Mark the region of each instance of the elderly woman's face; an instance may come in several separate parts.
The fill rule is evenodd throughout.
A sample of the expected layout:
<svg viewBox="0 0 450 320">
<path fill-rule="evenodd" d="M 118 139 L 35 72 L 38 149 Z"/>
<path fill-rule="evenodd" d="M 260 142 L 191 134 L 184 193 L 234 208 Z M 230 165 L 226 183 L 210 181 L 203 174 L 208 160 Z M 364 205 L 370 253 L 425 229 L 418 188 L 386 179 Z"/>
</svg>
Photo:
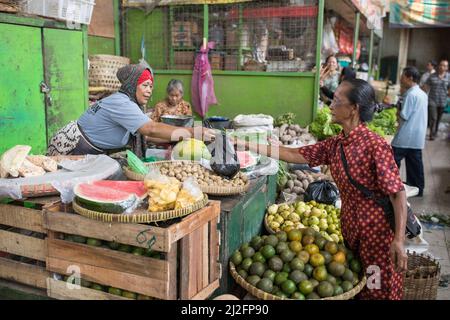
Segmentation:
<svg viewBox="0 0 450 320">
<path fill-rule="evenodd" d="M 332 123 L 343 124 L 347 120 L 351 119 L 357 111 L 355 105 L 351 103 L 347 97 L 347 94 L 350 89 L 350 84 L 344 82 L 338 86 L 334 95 L 334 98 L 330 106 L 332 117 Z"/>
<path fill-rule="evenodd" d="M 152 94 L 153 88 L 153 84 L 150 79 L 137 86 L 136 94 L 136 98 L 139 105 L 146 105 Z"/>
<path fill-rule="evenodd" d="M 168 101 L 171 106 L 175 106 L 180 103 L 183 97 L 183 95 L 178 89 L 174 89 L 168 93 Z"/>
</svg>

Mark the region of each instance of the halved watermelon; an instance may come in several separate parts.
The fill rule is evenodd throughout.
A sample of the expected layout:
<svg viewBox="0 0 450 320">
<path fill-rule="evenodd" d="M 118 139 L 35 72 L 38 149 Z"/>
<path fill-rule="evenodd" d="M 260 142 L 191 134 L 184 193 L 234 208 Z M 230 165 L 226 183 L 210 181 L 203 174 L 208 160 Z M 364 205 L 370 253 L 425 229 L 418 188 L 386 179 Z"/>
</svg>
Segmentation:
<svg viewBox="0 0 450 320">
<path fill-rule="evenodd" d="M 257 158 L 250 153 L 252 152 L 246 151 L 236 151 L 238 159 L 239 159 L 240 167 L 241 169 L 245 169 L 256 165 L 257 163 Z"/>
<path fill-rule="evenodd" d="M 82 206 L 87 209 L 107 213 L 122 213 L 135 205 L 138 200 L 136 195 L 133 193 L 122 191 L 89 183 L 78 183 L 73 190 L 76 197 L 76 201 Z"/>
<path fill-rule="evenodd" d="M 142 200 L 146 198 L 148 194 L 143 181 L 124 181 L 104 180 L 98 180 L 91 183 L 94 185 L 113 189 L 130 193 L 134 193 L 138 198 Z"/>
</svg>

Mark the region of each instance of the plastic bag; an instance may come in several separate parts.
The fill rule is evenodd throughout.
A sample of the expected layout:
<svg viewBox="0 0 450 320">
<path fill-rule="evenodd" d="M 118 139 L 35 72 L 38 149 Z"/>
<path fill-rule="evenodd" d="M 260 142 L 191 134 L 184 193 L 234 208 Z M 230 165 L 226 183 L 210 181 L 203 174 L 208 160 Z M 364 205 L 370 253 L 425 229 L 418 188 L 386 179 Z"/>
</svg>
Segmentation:
<svg viewBox="0 0 450 320">
<path fill-rule="evenodd" d="M 190 177 L 183 182 L 182 188 L 178 194 L 175 205 L 175 209 L 181 209 L 192 205 L 198 201 L 202 200 L 204 196 L 203 193 L 194 178 Z"/>
<path fill-rule="evenodd" d="M 305 192 L 304 201 L 308 202 L 313 200 L 317 202 L 331 205 L 335 204 L 339 197 L 339 192 L 337 188 L 331 181 L 327 180 L 321 180 L 310 183 Z"/>
<path fill-rule="evenodd" d="M 332 26 L 330 22 L 326 22 L 324 26 L 323 32 L 322 51 L 323 56 L 327 56 L 335 54 L 339 52 L 339 47 L 337 43 L 336 39 Z"/>
<path fill-rule="evenodd" d="M 159 171 L 159 169 L 153 168 L 149 172 L 146 176 L 144 182 L 145 186 L 148 190 L 149 198 L 149 205 L 148 210 L 151 212 L 156 212 L 170 210 L 174 209 L 178 194 L 180 190 L 181 184 L 177 179 L 173 177 L 169 177 L 162 175 Z"/>
<path fill-rule="evenodd" d="M 220 133 L 216 133 L 215 140 L 214 144 L 212 144 L 214 148 L 211 153 L 212 157 L 210 161 L 210 165 L 213 171 L 221 176 L 225 176 L 231 178 L 235 176 L 239 172 L 240 168 L 240 164 L 234 147 L 229 140 L 225 134 Z"/>
</svg>

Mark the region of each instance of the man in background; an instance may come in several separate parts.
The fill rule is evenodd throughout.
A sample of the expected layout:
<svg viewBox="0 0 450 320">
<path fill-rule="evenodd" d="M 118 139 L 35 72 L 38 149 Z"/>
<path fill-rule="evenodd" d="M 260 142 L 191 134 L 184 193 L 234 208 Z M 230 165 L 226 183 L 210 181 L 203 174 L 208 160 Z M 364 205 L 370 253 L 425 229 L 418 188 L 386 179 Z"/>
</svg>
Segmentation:
<svg viewBox="0 0 450 320">
<path fill-rule="evenodd" d="M 425 145 L 425 141 L 427 129 L 427 112 L 428 98 L 424 91 L 421 90 L 418 84 L 420 77 L 419 71 L 414 67 L 406 67 L 403 71 L 400 79 L 401 89 L 403 93 L 403 102 L 399 111 L 399 128 L 392 142 L 394 156 L 396 163 L 399 168 L 402 160 L 405 158 L 407 179 L 406 184 L 417 187 L 419 190 L 418 196 L 423 196 L 424 184 L 424 175 L 422 155 L 422 151 Z"/>
<path fill-rule="evenodd" d="M 435 60 L 431 60 L 427 63 L 426 68 L 427 71 L 421 76 L 419 84 L 422 89 L 424 89 L 424 86 L 430 75 L 436 72 L 436 68 L 437 64 Z"/>
<path fill-rule="evenodd" d="M 425 91 L 428 92 L 428 114 L 429 120 L 430 134 L 429 139 L 434 140 L 437 134 L 439 126 L 440 121 L 445 108 L 447 104 L 447 97 L 449 96 L 450 82 L 450 78 L 448 72 L 448 59 L 442 59 L 439 64 L 438 71 L 433 74 L 431 74 L 425 84 Z"/>
</svg>

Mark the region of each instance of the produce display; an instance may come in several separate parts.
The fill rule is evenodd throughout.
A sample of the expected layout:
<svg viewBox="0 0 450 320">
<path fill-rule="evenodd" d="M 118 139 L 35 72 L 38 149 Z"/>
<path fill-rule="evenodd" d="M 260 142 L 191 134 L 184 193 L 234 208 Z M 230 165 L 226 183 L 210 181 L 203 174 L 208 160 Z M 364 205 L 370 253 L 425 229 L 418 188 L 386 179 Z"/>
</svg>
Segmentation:
<svg viewBox="0 0 450 320">
<path fill-rule="evenodd" d="M 276 232 L 281 230 L 282 231 L 288 232 L 293 229 L 301 229 L 306 227 L 310 227 L 317 232 L 328 241 L 333 241 L 337 243 L 342 243 L 343 239 L 340 226 L 340 209 L 337 208 L 331 205 L 320 204 L 314 201 L 307 202 L 299 201 L 292 204 L 274 204 L 268 207 L 266 215 L 266 219 L 269 227 Z"/>
<path fill-rule="evenodd" d="M 228 179 L 220 176 L 196 163 L 186 162 L 166 162 L 159 166 L 161 174 L 171 177 L 175 177 L 178 181 L 183 182 L 192 176 L 200 187 L 214 186 L 221 187 L 235 187 L 244 186 L 248 183 L 248 179 L 245 174 L 240 172 L 232 179 Z"/>
<path fill-rule="evenodd" d="M 342 128 L 340 125 L 332 123 L 332 118 L 331 111 L 329 107 L 324 107 L 319 109 L 316 116 L 314 121 L 310 124 L 309 128 L 309 132 L 315 136 L 319 140 L 323 140 L 338 134 L 341 132 Z"/>
<path fill-rule="evenodd" d="M 237 273 L 250 284 L 261 290 L 279 297 L 303 300 L 326 298 L 340 295 L 351 290 L 360 282 L 362 267 L 360 262 L 349 249 L 342 244 L 327 240 L 311 228 L 301 230 L 293 229 L 288 232 L 280 231 L 273 235 L 254 236 L 249 243 L 245 243 L 232 254 L 230 261 L 235 265 Z"/>
<path fill-rule="evenodd" d="M 180 142 L 176 144 L 177 145 L 173 148 L 172 155 L 173 159 L 178 160 L 185 160 L 198 161 L 203 158 L 207 160 L 211 159 L 211 155 L 207 147 L 202 141 L 194 139 L 188 139 Z"/>
<path fill-rule="evenodd" d="M 395 135 L 397 128 L 397 108 L 389 108 L 377 113 L 375 113 L 372 121 L 367 124 L 369 129 L 383 137 L 386 135 Z"/>
<path fill-rule="evenodd" d="M 74 188 L 75 199 L 77 203 L 87 209 L 100 212 L 111 213 L 123 213 L 128 209 L 134 207 L 148 195 L 142 181 L 116 181 L 102 180 L 89 183 L 79 183 Z"/>
<path fill-rule="evenodd" d="M 145 248 L 122 244 L 112 241 L 106 241 L 98 239 L 82 237 L 83 236 L 66 234 L 62 235 L 63 239 L 68 241 L 108 249 L 120 251 L 125 253 L 129 253 L 138 256 L 143 256 L 155 259 L 163 259 L 164 257 L 161 253 Z M 80 285 L 83 287 L 105 292 L 131 299 L 144 300 L 152 300 L 157 299 L 151 297 L 133 292 L 131 292 L 117 288 L 103 285 L 82 279 L 80 279 Z M 66 281 L 70 281 L 70 283 L 75 284 L 75 279 L 64 275 L 63 280 Z"/>
<path fill-rule="evenodd" d="M 30 177 L 41 176 L 48 172 L 52 172 L 57 171 L 57 163 L 51 158 L 41 155 L 28 155 L 32 147 L 25 145 L 16 145 L 3 153 L 0 159 L 0 178 L 5 178 L 10 177 L 14 178 L 21 177 Z"/>
<path fill-rule="evenodd" d="M 289 124 L 284 124 L 279 127 L 274 128 L 273 133 L 276 138 L 281 141 L 283 145 L 298 145 L 302 146 L 316 143 L 314 136 L 309 133 L 307 128 L 301 128 L 299 124 L 295 124 L 287 125 Z"/>
<path fill-rule="evenodd" d="M 280 169 L 278 179 L 278 184 L 280 191 L 291 194 L 303 195 L 306 191 L 310 183 L 321 180 L 329 180 L 328 176 L 321 173 L 315 173 L 311 171 L 307 170 L 296 170 L 291 173 L 289 173 L 284 167 Z"/>
</svg>

